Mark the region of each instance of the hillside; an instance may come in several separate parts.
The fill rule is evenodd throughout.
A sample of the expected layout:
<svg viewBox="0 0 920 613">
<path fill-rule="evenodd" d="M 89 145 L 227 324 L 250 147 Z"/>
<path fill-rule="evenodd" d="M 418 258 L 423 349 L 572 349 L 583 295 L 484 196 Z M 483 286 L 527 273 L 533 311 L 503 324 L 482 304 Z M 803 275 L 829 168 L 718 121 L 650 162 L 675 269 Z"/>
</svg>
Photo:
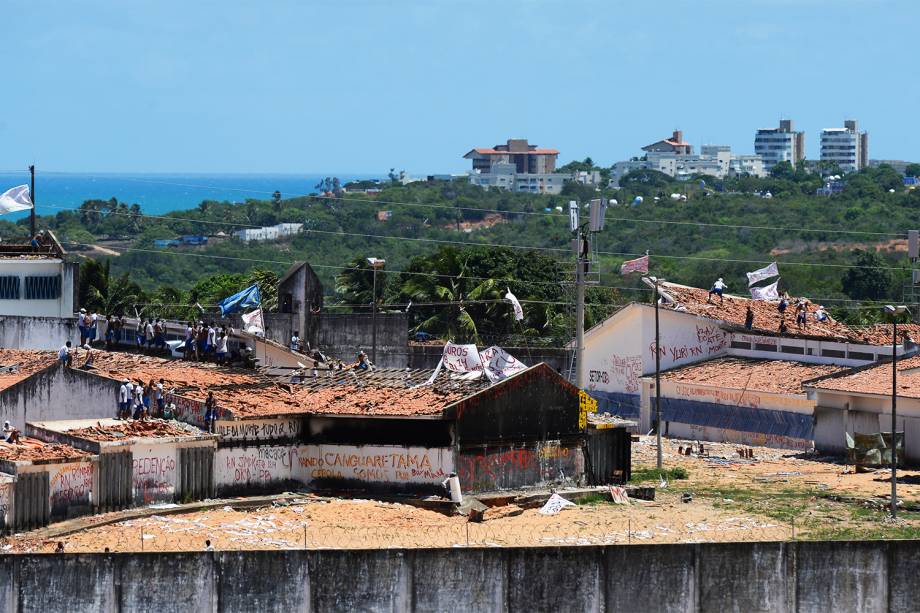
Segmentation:
<svg viewBox="0 0 920 613">
<path fill-rule="evenodd" d="M 247 272 L 256 267 L 281 273 L 292 260 L 305 259 L 315 267 L 331 297 L 336 276 L 351 259 L 369 256 L 386 258 L 388 271 L 403 271 L 415 256 L 429 254 L 446 245 L 509 245 L 541 250 L 544 255 L 571 263 L 568 215 L 555 211 L 574 197 L 584 202 L 601 194 L 588 187 L 571 185 L 563 196 L 548 196 L 485 191 L 463 183 L 435 182 L 386 187 L 374 195 L 345 193 L 337 197 L 310 197 L 279 201 L 249 201 L 241 205 L 207 201 L 192 209 L 156 218 L 146 217 L 138 207 L 107 201 L 89 201 L 78 210 L 40 218 L 39 227 L 53 227 L 63 239 L 83 245 L 96 244 L 123 254 L 110 259 L 113 273 L 127 272 L 131 280 L 148 290 L 163 284 L 186 290 L 210 274 Z M 855 269 L 878 277 L 874 296 L 844 291 L 843 279 L 860 248 L 878 253 L 878 259 L 861 259 L 861 266 L 908 267 L 899 237 L 915 224 L 920 193 L 904 191 L 897 173 L 885 167 L 851 175 L 844 192 L 831 196 L 813 195 L 821 180 L 805 174 L 774 178 L 676 183 L 654 171 L 626 178 L 621 189 L 602 194 L 619 202 L 608 210 L 606 229 L 598 238 L 603 285 L 621 287 L 625 301 L 642 295 L 624 288 L 640 288 L 639 280 L 621 278 L 615 271 L 622 260 L 650 250 L 654 271 L 676 282 L 704 287 L 721 275 L 734 291 L 744 291 L 744 273 L 776 259 L 780 264 L 782 289 L 820 301 L 873 298 L 899 300 L 909 271 L 874 271 L 870 268 Z M 288 241 L 245 244 L 233 239 L 213 240 L 208 247 L 157 249 L 152 240 L 188 234 L 229 234 L 241 228 L 274 224 L 280 222 L 304 222 L 305 233 Z M 21 233 L 23 223 L 0 227 L 0 234 Z M 379 211 L 392 212 L 386 221 L 377 220 Z M 674 193 L 686 194 L 686 202 L 670 198 Z M 633 207 L 637 195 L 645 200 Z M 770 191 L 770 199 L 757 195 Z"/>
</svg>

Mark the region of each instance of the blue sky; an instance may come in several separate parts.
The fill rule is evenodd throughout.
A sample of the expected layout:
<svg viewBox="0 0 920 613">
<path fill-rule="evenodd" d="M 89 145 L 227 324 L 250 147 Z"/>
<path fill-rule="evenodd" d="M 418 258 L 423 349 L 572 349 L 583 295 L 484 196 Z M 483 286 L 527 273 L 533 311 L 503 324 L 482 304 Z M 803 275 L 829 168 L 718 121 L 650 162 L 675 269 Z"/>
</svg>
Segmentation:
<svg viewBox="0 0 920 613">
<path fill-rule="evenodd" d="M 60 171 L 181 172 L 385 173 L 392 166 L 416 174 L 465 170 L 464 151 L 517 137 L 560 150 L 563 161 L 589 156 L 605 165 L 636 154 L 640 147 L 681 128 L 690 143 L 725 143 L 742 152 L 752 152 L 753 131 L 789 116 L 806 132 L 808 157 L 817 157 L 818 131 L 854 116 L 869 133 L 872 158 L 917 158 L 907 132 L 913 131 L 918 100 L 916 25 L 920 20 L 920 3 L 915 0 L 636 0 L 631 2 L 562 0 L 422 1 L 353 0 L 248 2 L 191 0 L 46 2 L 3 0 L 4 32 L 0 40 L 0 71 L 8 88 L 0 103 L 0 170 L 19 168 L 33 161 L 41 168 Z"/>
</svg>

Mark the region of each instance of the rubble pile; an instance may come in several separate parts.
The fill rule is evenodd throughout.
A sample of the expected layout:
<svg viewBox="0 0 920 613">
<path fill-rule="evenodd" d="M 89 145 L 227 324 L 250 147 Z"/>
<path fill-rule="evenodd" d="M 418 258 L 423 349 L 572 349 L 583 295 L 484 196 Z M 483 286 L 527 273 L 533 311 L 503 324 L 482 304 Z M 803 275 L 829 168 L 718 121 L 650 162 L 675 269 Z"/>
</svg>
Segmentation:
<svg viewBox="0 0 920 613">
<path fill-rule="evenodd" d="M 15 461 L 47 461 L 75 459 L 90 456 L 89 452 L 77 449 L 68 445 L 60 444 L 46 443 L 37 439 L 26 437 L 20 437 L 19 443 L 12 444 L 0 441 L 0 459 Z"/>
<path fill-rule="evenodd" d="M 162 420 L 136 420 L 115 424 L 103 425 L 97 421 L 97 425 L 68 431 L 68 435 L 95 441 L 115 441 L 127 438 L 145 438 L 182 437 L 201 432 L 198 428 L 191 427 L 192 430 L 178 422 L 173 422 Z"/>
</svg>

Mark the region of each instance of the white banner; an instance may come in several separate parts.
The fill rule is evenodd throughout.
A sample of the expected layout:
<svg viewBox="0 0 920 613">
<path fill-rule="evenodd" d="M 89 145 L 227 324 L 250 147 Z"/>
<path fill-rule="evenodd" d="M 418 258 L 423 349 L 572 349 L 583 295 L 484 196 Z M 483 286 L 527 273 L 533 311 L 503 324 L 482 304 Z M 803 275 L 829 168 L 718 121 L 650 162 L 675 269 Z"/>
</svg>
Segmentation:
<svg viewBox="0 0 920 613">
<path fill-rule="evenodd" d="M 0 195 L 0 214 L 26 210 L 31 210 L 33 206 L 29 191 L 29 186 L 25 185 L 21 185 L 10 189 Z"/>
<path fill-rule="evenodd" d="M 445 345 L 442 360 L 443 366 L 448 370 L 454 372 L 482 372 L 483 368 L 483 364 L 476 346 L 472 344 L 466 345 L 460 345 L 449 342 Z"/>
<path fill-rule="evenodd" d="M 484 366 L 486 375 L 494 383 L 510 376 L 527 368 L 528 367 L 512 356 L 500 347 L 493 346 L 480 352 L 481 361 Z"/>
<path fill-rule="evenodd" d="M 749 283 L 749 287 L 756 283 L 779 275 L 777 262 L 774 262 L 766 267 L 750 272 L 746 273 Z"/>
<path fill-rule="evenodd" d="M 261 308 L 242 315 L 244 330 L 249 333 L 258 336 L 264 336 L 264 324 L 262 310 Z"/>
<path fill-rule="evenodd" d="M 516 321 L 521 321 L 524 317 L 522 306 L 517 298 L 510 290 L 509 287 L 505 296 L 504 297 L 505 299 L 510 301 L 513 305 L 514 317 Z"/>
<path fill-rule="evenodd" d="M 778 285 L 779 279 L 773 283 L 764 287 L 752 288 L 750 289 L 753 300 L 778 300 L 779 298 Z"/>
</svg>

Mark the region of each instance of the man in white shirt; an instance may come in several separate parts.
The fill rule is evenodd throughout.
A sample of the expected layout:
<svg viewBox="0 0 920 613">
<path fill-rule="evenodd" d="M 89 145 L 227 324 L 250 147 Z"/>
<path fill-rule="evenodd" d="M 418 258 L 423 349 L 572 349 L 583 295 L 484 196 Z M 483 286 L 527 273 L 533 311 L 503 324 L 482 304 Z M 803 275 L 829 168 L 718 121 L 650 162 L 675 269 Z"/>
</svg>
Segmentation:
<svg viewBox="0 0 920 613">
<path fill-rule="evenodd" d="M 58 354 L 58 358 L 61 363 L 65 366 L 70 367 L 72 364 L 72 345 L 71 341 L 66 341 L 65 345 L 61 347 Z"/>
<path fill-rule="evenodd" d="M 714 294 L 719 296 L 720 300 L 720 306 L 723 302 L 723 291 L 728 287 L 720 276 L 713 285 L 709 292 L 707 300 L 708 303 L 712 303 L 712 295 Z"/>
<path fill-rule="evenodd" d="M 131 389 L 129 380 L 125 377 L 119 390 L 118 403 L 118 419 L 125 418 L 129 415 L 129 402 L 131 394 Z"/>
</svg>

